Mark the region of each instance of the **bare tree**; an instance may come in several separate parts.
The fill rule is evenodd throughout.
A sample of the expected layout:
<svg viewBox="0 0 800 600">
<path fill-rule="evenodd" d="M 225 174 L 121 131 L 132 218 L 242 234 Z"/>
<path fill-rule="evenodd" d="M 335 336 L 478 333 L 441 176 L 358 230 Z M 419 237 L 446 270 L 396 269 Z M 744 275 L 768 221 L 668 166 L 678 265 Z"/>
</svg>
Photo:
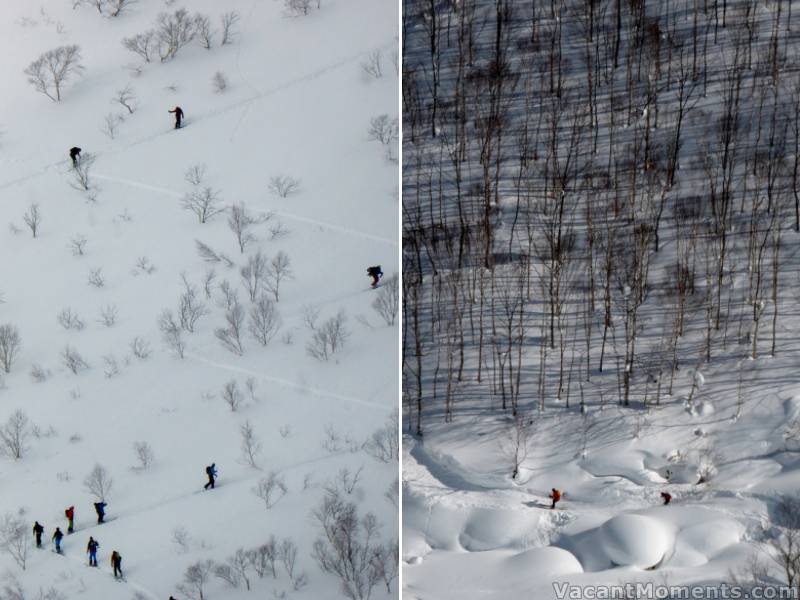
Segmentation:
<svg viewBox="0 0 800 600">
<path fill-rule="evenodd" d="M 209 580 L 215 566 L 215 563 L 211 560 L 201 560 L 189 566 L 184 573 L 183 583 L 179 584 L 178 589 L 184 594 L 196 600 L 205 600 L 204 592 L 205 587 Z"/>
<path fill-rule="evenodd" d="M 122 45 L 128 50 L 138 55 L 147 62 L 151 61 L 152 54 L 155 50 L 157 45 L 156 31 L 152 29 L 130 37 L 123 38 Z"/>
<path fill-rule="evenodd" d="M 191 536 L 185 527 L 179 526 L 172 530 L 172 541 L 176 548 L 176 552 L 179 554 L 185 554 L 189 552 L 191 544 Z"/>
<path fill-rule="evenodd" d="M 109 139 L 115 139 L 119 125 L 124 121 L 124 116 L 116 113 L 107 113 L 104 118 L 101 130 Z"/>
<path fill-rule="evenodd" d="M 216 33 L 211 24 L 211 22 L 208 16 L 201 14 L 196 14 L 194 18 L 194 27 L 198 38 L 203 48 L 208 50 L 212 48 L 213 44 L 213 40 Z"/>
<path fill-rule="evenodd" d="M 284 6 L 286 10 L 286 14 L 290 16 L 307 16 L 312 7 L 312 4 L 311 0 L 284 0 Z"/>
<path fill-rule="evenodd" d="M 352 600 L 365 600 L 369 598 L 373 588 L 381 579 L 383 575 L 371 564 L 379 542 L 377 519 L 370 513 L 359 519 L 355 504 L 344 500 L 339 494 L 327 493 L 319 507 L 312 512 L 322 531 L 322 535 L 314 542 L 312 555 L 322 571 L 336 575 L 339 579 L 341 593 Z"/>
<path fill-rule="evenodd" d="M 0 428 L 0 452 L 15 460 L 21 459 L 28 449 L 27 442 L 31 432 L 30 422 L 26 414 L 20 410 L 16 410 L 7 420 L 5 424 Z"/>
<path fill-rule="evenodd" d="M 162 63 L 173 59 L 181 49 L 193 41 L 197 32 L 195 21 L 186 10 L 181 8 L 172 13 L 160 13 L 157 19 L 155 33 L 159 56 Z"/>
<path fill-rule="evenodd" d="M 17 326 L 7 323 L 0 326 L 0 365 L 6 373 L 10 373 L 11 368 L 21 348 L 21 339 Z"/>
<path fill-rule="evenodd" d="M 243 253 L 247 245 L 256 239 L 251 230 L 252 226 L 259 221 L 250 214 L 244 204 L 235 204 L 230 207 L 227 224 L 236 237 L 241 253 Z"/>
<path fill-rule="evenodd" d="M 40 223 L 41 223 L 41 216 L 38 203 L 34 202 L 29 205 L 27 212 L 23 216 L 24 221 L 31 231 L 34 238 L 36 238 Z"/>
<path fill-rule="evenodd" d="M 381 51 L 377 49 L 369 53 L 365 61 L 361 63 L 361 67 L 364 73 L 370 77 L 377 79 L 381 78 L 383 74 L 381 60 Z"/>
<path fill-rule="evenodd" d="M 306 346 L 307 353 L 316 359 L 328 361 L 334 354 L 340 351 L 342 347 L 351 334 L 346 327 L 347 317 L 342 309 L 335 316 L 331 317 L 320 325 L 317 325 L 314 321 L 310 326 L 313 335 Z"/>
<path fill-rule="evenodd" d="M 93 186 L 93 181 L 91 177 L 91 170 L 96 159 L 95 155 L 90 153 L 84 153 L 71 172 L 73 180 L 70 184 L 72 187 L 80 191 L 90 191 Z"/>
<path fill-rule="evenodd" d="M 265 286 L 274 296 L 275 302 L 279 301 L 280 284 L 283 280 L 293 278 L 293 274 L 289 257 L 285 252 L 279 251 L 271 260 L 266 269 Z"/>
<path fill-rule="evenodd" d="M 138 0 L 104 0 L 106 5 L 106 14 L 110 17 L 117 17 L 125 12 L 138 2 Z"/>
<path fill-rule="evenodd" d="M 80 74 L 85 68 L 80 64 L 81 56 L 80 47 L 76 45 L 68 45 L 49 50 L 34 61 L 25 69 L 29 81 L 37 91 L 44 94 L 54 101 L 61 101 L 61 87 L 74 76 Z"/>
<path fill-rule="evenodd" d="M 396 462 L 399 458 L 399 448 L 398 417 L 396 413 L 393 413 L 385 425 L 373 433 L 364 444 L 365 451 L 378 461 L 385 463 L 389 463 Z"/>
<path fill-rule="evenodd" d="M 110 493 L 113 488 L 113 479 L 107 469 L 98 463 L 94 467 L 90 473 L 86 476 L 83 482 L 84 486 L 88 492 L 97 498 L 101 502 L 105 502 Z"/>
<path fill-rule="evenodd" d="M 138 462 L 136 469 L 141 471 L 149 469 L 155 461 L 155 456 L 151 446 L 145 441 L 138 441 L 133 444 L 134 453 Z"/>
<path fill-rule="evenodd" d="M 272 194 L 280 197 L 285 198 L 294 193 L 299 189 L 300 184 L 300 180 L 290 176 L 278 175 L 270 178 L 268 189 Z"/>
<path fill-rule="evenodd" d="M 282 540 L 278 550 L 278 554 L 283 565 L 287 573 L 291 579 L 294 579 L 294 572 L 296 564 L 297 554 L 297 546 L 291 538 L 286 538 Z"/>
<path fill-rule="evenodd" d="M 67 330 L 74 330 L 81 331 L 85 326 L 84 321 L 80 318 L 78 314 L 68 307 L 58 313 L 57 320 L 62 327 Z"/>
<path fill-rule="evenodd" d="M 194 332 L 197 321 L 208 312 L 204 303 L 199 298 L 196 287 L 190 283 L 184 274 L 181 275 L 184 290 L 179 299 L 178 316 L 180 322 L 181 328 L 190 333 Z"/>
<path fill-rule="evenodd" d="M 384 282 L 378 291 L 378 296 L 373 300 L 372 305 L 373 309 L 381 316 L 388 326 L 394 326 L 399 309 L 400 302 L 399 287 L 399 278 L 397 274 L 394 274 Z"/>
<path fill-rule="evenodd" d="M 240 20 L 240 15 L 236 10 L 223 13 L 220 17 L 221 27 L 221 45 L 231 44 L 238 34 L 235 30 L 236 26 Z"/>
<path fill-rule="evenodd" d="M 278 545 L 274 535 L 272 535 L 267 542 L 247 552 L 249 562 L 260 578 L 262 578 L 266 575 L 268 570 L 272 573 L 273 578 L 277 578 L 276 562 L 278 557 Z"/>
<path fill-rule="evenodd" d="M 220 213 L 224 212 L 225 208 L 220 201 L 220 192 L 208 186 L 202 188 L 198 187 L 185 195 L 182 201 L 183 208 L 192 212 L 197 216 L 200 223 L 205 223 Z"/>
<path fill-rule="evenodd" d="M 242 394 L 235 379 L 232 379 L 223 386 L 222 397 L 225 402 L 228 406 L 231 412 L 236 412 L 241 405 L 243 399 Z"/>
<path fill-rule="evenodd" d="M 256 253 L 248 257 L 248 263 L 240 268 L 240 274 L 250 299 L 253 303 L 260 294 L 262 286 L 265 285 L 265 281 L 268 271 L 267 259 L 259 249 Z"/>
<path fill-rule="evenodd" d="M 530 445 L 531 429 L 531 424 L 529 419 L 520 414 L 518 414 L 508 429 L 505 438 L 501 443 L 501 447 L 504 454 L 511 464 L 512 468 L 512 479 L 516 480 L 519 475 L 519 471 L 521 466 L 527 458 Z"/>
<path fill-rule="evenodd" d="M 25 570 L 30 542 L 29 538 L 30 536 L 28 526 L 22 515 L 14 515 L 10 513 L 6 513 L 0 521 L 0 548 L 10 556 L 23 571 Z"/>
<path fill-rule="evenodd" d="M 399 558 L 399 544 L 395 541 L 384 544 L 377 547 L 373 555 L 372 562 L 372 566 L 375 571 L 380 574 L 386 587 L 387 593 L 392 594 L 391 585 L 392 581 L 397 578 L 400 563 Z"/>
<path fill-rule="evenodd" d="M 164 308 L 158 319 L 158 327 L 161 332 L 163 341 L 167 346 L 172 351 L 180 358 L 184 358 L 185 344 L 183 337 L 182 329 L 171 310 Z"/>
<path fill-rule="evenodd" d="M 256 486 L 252 490 L 254 494 L 264 502 L 266 509 L 270 509 L 287 493 L 287 489 L 284 477 L 276 472 L 272 471 L 264 478 L 260 479 Z"/>
<path fill-rule="evenodd" d="M 240 427 L 241 441 L 241 457 L 243 463 L 255 469 L 259 469 L 258 462 L 258 457 L 263 448 L 263 444 L 259 440 L 250 421 L 248 420 Z"/>
<path fill-rule="evenodd" d="M 247 591 L 251 589 L 248 573 L 252 566 L 248 554 L 243 548 L 238 548 L 235 553 L 227 558 L 225 563 L 217 565 L 214 570 L 214 575 L 224 581 L 230 586 L 236 588 L 244 581 Z"/>
<path fill-rule="evenodd" d="M 133 114 L 137 108 L 138 100 L 135 91 L 129 84 L 124 87 L 116 91 L 114 96 L 111 100 L 112 103 L 117 103 L 124 107 L 128 112 L 129 114 Z"/>
<path fill-rule="evenodd" d="M 78 351 L 69 345 L 66 345 L 61 354 L 62 363 L 74 374 L 77 374 L 81 371 L 88 369 L 89 365 Z"/>
<path fill-rule="evenodd" d="M 253 304 L 250 309 L 250 319 L 248 324 L 248 328 L 252 336 L 261 344 L 266 347 L 276 334 L 280 327 L 281 323 L 281 319 L 273 301 L 265 294 L 261 294 Z"/>
<path fill-rule="evenodd" d="M 215 328 L 214 334 L 223 346 L 231 352 L 240 356 L 244 353 L 242 338 L 245 316 L 245 312 L 238 300 L 234 295 L 233 303 L 227 310 L 225 315 L 226 323 L 226 327 Z"/>
<path fill-rule="evenodd" d="M 796 593 L 800 590 L 800 501 L 793 497 L 781 496 L 771 517 L 777 529 L 769 543 L 773 552 L 768 553 L 771 559 L 783 570 L 787 586 Z"/>
<path fill-rule="evenodd" d="M 377 141 L 386 146 L 397 143 L 398 139 L 398 123 L 397 119 L 392 120 L 387 114 L 382 114 L 370 119 L 370 125 L 368 131 L 368 136 L 370 140 Z"/>
</svg>

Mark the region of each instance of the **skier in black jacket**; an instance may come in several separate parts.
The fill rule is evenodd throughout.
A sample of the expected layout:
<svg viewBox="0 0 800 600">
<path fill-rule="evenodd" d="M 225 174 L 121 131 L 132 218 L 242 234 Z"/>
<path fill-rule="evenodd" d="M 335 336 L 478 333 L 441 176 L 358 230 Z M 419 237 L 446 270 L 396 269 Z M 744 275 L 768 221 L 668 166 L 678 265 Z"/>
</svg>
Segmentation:
<svg viewBox="0 0 800 600">
<path fill-rule="evenodd" d="M 174 109 L 167 111 L 170 113 L 175 114 L 175 128 L 181 128 L 181 124 L 184 116 L 182 109 L 177 105 Z"/>
<path fill-rule="evenodd" d="M 41 540 L 44 530 L 43 526 L 36 521 L 33 527 L 33 532 L 35 537 L 36 547 L 41 549 Z"/>
</svg>

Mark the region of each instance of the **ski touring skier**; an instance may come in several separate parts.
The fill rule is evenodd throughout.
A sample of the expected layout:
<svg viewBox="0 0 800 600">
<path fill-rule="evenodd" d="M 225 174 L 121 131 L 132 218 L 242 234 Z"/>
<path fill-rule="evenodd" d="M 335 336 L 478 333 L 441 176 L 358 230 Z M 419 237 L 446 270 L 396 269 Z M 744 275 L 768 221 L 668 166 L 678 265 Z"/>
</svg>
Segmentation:
<svg viewBox="0 0 800 600">
<path fill-rule="evenodd" d="M 215 481 L 217 476 L 217 472 L 216 468 L 215 463 L 213 463 L 206 467 L 205 471 L 208 477 L 208 482 L 205 484 L 204 489 L 210 489 L 208 488 L 214 489 L 215 485 Z"/>
<path fill-rule="evenodd" d="M 64 535 L 61 531 L 59 527 L 56 527 L 55 531 L 52 537 L 52 541 L 54 542 L 55 546 L 55 551 L 60 554 L 62 553 L 61 546 L 61 541 Z"/>
<path fill-rule="evenodd" d="M 661 492 L 661 494 L 660 494 L 663 499 L 663 505 L 668 505 L 673 497 L 667 492 Z"/>
<path fill-rule="evenodd" d="M 123 573 L 121 567 L 121 556 L 115 549 L 111 555 L 111 564 L 115 578 L 123 577 Z"/>
<path fill-rule="evenodd" d="M 383 275 L 380 264 L 376 266 L 372 266 L 367 268 L 367 275 L 372 277 L 371 287 L 373 288 L 377 287 L 379 280 Z"/>
<path fill-rule="evenodd" d="M 104 522 L 105 510 L 107 503 L 101 501 L 94 503 L 94 507 L 96 511 L 98 519 L 98 524 L 102 524 Z"/>
<path fill-rule="evenodd" d="M 181 124 L 184 116 L 182 109 L 176 105 L 174 109 L 167 111 L 170 113 L 175 114 L 175 129 L 181 128 Z"/>
<path fill-rule="evenodd" d="M 41 548 L 41 540 L 44 530 L 43 526 L 36 521 L 33 527 L 33 533 L 35 537 L 36 548 Z"/>
<path fill-rule="evenodd" d="M 89 555 L 89 565 L 92 566 L 97 567 L 97 549 L 99 548 L 99 544 L 94 538 L 90 536 L 89 541 L 87 545 L 87 552 Z"/>
<path fill-rule="evenodd" d="M 80 159 L 81 147 L 71 147 L 69 153 L 72 163 L 73 167 L 77 167 L 77 165 Z"/>
<path fill-rule="evenodd" d="M 557 502 L 561 499 L 563 493 L 555 488 L 552 488 L 551 493 L 548 497 L 552 499 L 552 504 L 550 508 L 555 510 Z"/>
<path fill-rule="evenodd" d="M 73 533 L 74 529 L 74 506 L 71 506 L 65 510 L 65 515 L 68 521 L 68 526 L 67 533 Z"/>
</svg>

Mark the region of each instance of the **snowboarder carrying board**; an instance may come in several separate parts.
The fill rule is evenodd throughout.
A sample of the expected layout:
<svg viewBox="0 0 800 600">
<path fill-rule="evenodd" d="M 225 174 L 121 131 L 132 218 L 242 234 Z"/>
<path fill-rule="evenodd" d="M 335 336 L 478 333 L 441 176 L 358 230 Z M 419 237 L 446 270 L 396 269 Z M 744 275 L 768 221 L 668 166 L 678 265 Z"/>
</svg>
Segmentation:
<svg viewBox="0 0 800 600">
<path fill-rule="evenodd" d="M 70 506 L 69 508 L 65 510 L 65 515 L 68 520 L 68 525 L 67 534 L 74 532 L 74 506 Z"/>
<path fill-rule="evenodd" d="M 115 578 L 119 577 L 123 577 L 121 566 L 121 556 L 115 549 L 111 555 L 111 563 L 113 570 Z"/>
<path fill-rule="evenodd" d="M 41 549 L 41 538 L 44 531 L 43 526 L 36 521 L 33 527 L 33 533 L 35 537 L 36 547 Z"/>
<path fill-rule="evenodd" d="M 92 566 L 97 567 L 97 551 L 99 544 L 91 535 L 87 547 L 87 552 L 89 555 L 89 565 Z"/>
<path fill-rule="evenodd" d="M 370 287 L 375 288 L 377 285 L 379 280 L 383 275 L 380 264 L 376 266 L 368 267 L 367 272 L 368 276 L 372 277 L 373 280 Z"/>
<path fill-rule="evenodd" d="M 548 497 L 552 499 L 552 504 L 550 508 L 555 510 L 556 506 L 556 503 L 561 499 L 562 493 L 558 490 L 556 488 L 552 488 L 552 492 L 550 496 Z"/>
<path fill-rule="evenodd" d="M 78 162 L 80 158 L 81 148 L 77 147 L 72 147 L 69 152 L 69 155 L 72 161 L 73 167 L 77 167 Z"/>
<path fill-rule="evenodd" d="M 95 502 L 94 505 L 97 514 L 98 520 L 98 524 L 102 524 L 104 521 L 105 511 L 105 507 L 108 505 L 104 502 Z"/>
<path fill-rule="evenodd" d="M 52 541 L 54 542 L 55 546 L 55 551 L 61 555 L 61 541 L 64 535 L 61 531 L 59 527 L 57 527 L 52 537 Z"/>
<path fill-rule="evenodd" d="M 181 124 L 184 116 L 182 109 L 178 105 L 173 109 L 167 112 L 175 114 L 175 129 L 181 128 Z"/>
<path fill-rule="evenodd" d="M 214 463 L 210 464 L 212 465 L 206 467 L 206 473 L 208 477 L 208 482 L 205 484 L 204 489 L 210 489 L 208 488 L 214 489 L 215 485 L 215 480 L 217 476 L 217 471 Z"/>
<path fill-rule="evenodd" d="M 664 501 L 663 503 L 664 505 L 668 505 L 673 497 L 667 492 L 663 492 L 660 494 Z"/>
</svg>

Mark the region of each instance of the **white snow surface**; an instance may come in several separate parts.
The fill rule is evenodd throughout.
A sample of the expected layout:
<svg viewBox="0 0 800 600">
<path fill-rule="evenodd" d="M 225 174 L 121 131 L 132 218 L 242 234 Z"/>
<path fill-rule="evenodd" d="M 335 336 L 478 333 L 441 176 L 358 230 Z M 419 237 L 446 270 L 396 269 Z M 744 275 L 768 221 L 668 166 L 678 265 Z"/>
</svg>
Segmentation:
<svg viewBox="0 0 800 600">
<path fill-rule="evenodd" d="M 391 57 L 397 45 L 397 6 L 390 0 L 326 0 L 306 18 L 285 17 L 282 2 L 251 0 L 184 0 L 168 7 L 160 0 L 142 0 L 119 18 L 104 18 L 88 5 L 74 9 L 68 0 L 4 0 L 0 28 L 0 63 L 4 88 L 0 98 L 0 226 L 0 322 L 18 326 L 23 349 L 0 390 L 0 423 L 20 408 L 38 429 L 21 461 L 0 457 L 0 513 L 22 513 L 26 521 L 43 523 L 47 541 L 57 525 L 65 530 L 64 508 L 75 504 L 77 532 L 64 538 L 65 556 L 31 549 L 24 573 L 6 554 L 0 554 L 0 573 L 11 570 L 30 593 L 53 585 L 68 598 L 184 598 L 175 589 L 188 565 L 202 559 L 224 560 L 236 550 L 291 536 L 298 547 L 297 571 L 307 572 L 309 585 L 296 592 L 286 572 L 261 580 L 251 574 L 255 592 L 229 588 L 214 576 L 207 585 L 206 598 L 244 598 L 286 591 L 290 598 L 338 598 L 338 580 L 320 571 L 310 553 L 319 530 L 310 514 L 324 496 L 323 486 L 341 469 L 364 470 L 350 499 L 378 517 L 383 542 L 397 539 L 397 507 L 383 496 L 397 477 L 397 465 L 378 462 L 357 447 L 397 411 L 398 329 L 385 323 L 371 307 L 378 291 L 369 290 L 365 267 L 381 263 L 387 278 L 398 269 L 397 164 L 386 160 L 382 146 L 366 137 L 371 116 L 397 117 L 398 86 Z M 251 304 L 238 270 L 258 248 L 270 259 L 281 250 L 290 257 L 294 277 L 280 286 L 281 330 L 266 348 L 245 334 L 242 357 L 225 350 L 213 331 L 225 323 L 217 284 L 228 279 L 246 310 Z M 207 14 L 215 25 L 223 11 L 236 10 L 242 15 L 235 43 L 206 50 L 194 42 L 169 63 L 150 62 L 136 78 L 123 66 L 139 62 L 119 41 L 151 26 L 159 12 L 181 7 Z M 208 184 L 219 190 L 224 204 L 243 203 L 251 213 L 273 216 L 254 230 L 258 240 L 241 253 L 224 214 L 203 225 L 179 203 L 188 188 L 183 172 L 198 162 L 207 164 Z M 44 50 L 72 42 L 81 46 L 85 73 L 66 85 L 59 104 L 32 90 L 22 70 Z M 186 338 L 186 357 L 178 359 L 163 345 L 156 319 L 163 308 L 177 309 L 182 274 L 197 288 L 208 312 Z M 318 307 L 321 321 L 344 310 L 351 337 L 330 361 L 316 361 L 304 349 L 311 335 L 303 320 L 304 306 Z M 68 150 L 73 144 L 98 157 L 92 173 L 100 190 L 95 203 L 69 185 Z M 106 523 L 98 527 L 83 479 L 97 462 L 113 475 Z M 111 140 L 100 131 L 104 115 L 124 110 L 109 100 L 125 84 L 134 88 L 140 104 Z M 250 490 L 273 469 L 284 477 L 289 493 L 270 510 Z M 241 462 L 239 429 L 248 420 L 263 445 L 258 471 Z M 267 183 L 274 174 L 300 178 L 300 191 L 284 199 L 268 194 Z M 91 367 L 75 375 L 62 366 L 60 354 L 67 344 L 79 351 Z M 384 77 L 368 81 L 359 64 L 375 49 L 382 50 Z M 196 239 L 231 257 L 234 267 L 203 262 L 195 250 Z M 233 378 L 245 397 L 241 409 L 232 413 L 221 398 L 222 387 Z M 157 459 L 151 468 L 137 471 L 133 443 L 148 441 Z M 58 312 L 69 307 L 86 323 L 82 330 L 66 330 L 56 321 Z M 100 541 L 100 570 L 86 568 L 85 546 L 90 534 Z M 35 240 L 22 220 L 30 203 L 37 203 L 43 219 Z M 128 581 L 114 582 L 108 564 L 112 549 L 120 551 Z M 128 344 L 138 335 L 149 343 L 153 353 L 143 361 L 132 356 Z M 218 489 L 203 492 L 204 467 L 214 461 L 219 469 Z M 109 328 L 98 322 L 101 309 L 112 304 L 119 310 L 116 324 Z M 178 104 L 186 113 L 186 127 L 175 132 L 168 110 Z M 231 82 L 225 93 L 213 93 L 211 77 L 222 70 Z M 211 299 L 202 292 L 202 277 L 210 266 L 217 272 Z M 79 235 L 87 237 L 85 256 L 73 256 L 69 241 Z M 190 538 L 185 551 L 173 544 L 173 530 L 184 527 Z M 334 451 L 322 447 L 328 425 L 340 436 Z M 98 289 L 86 283 L 92 269 L 102 269 L 105 285 Z M 104 376 L 104 358 L 114 355 L 120 374 Z M 45 382 L 34 382 L 29 374 L 35 363 L 50 374 Z M 381 582 L 372 597 L 397 597 L 395 581 L 390 595 Z M 142 256 L 156 267 L 150 274 L 134 268 Z M 280 222 L 288 233 L 273 239 L 269 229 Z M 245 390 L 248 378 L 255 384 L 254 398 Z"/>
</svg>

